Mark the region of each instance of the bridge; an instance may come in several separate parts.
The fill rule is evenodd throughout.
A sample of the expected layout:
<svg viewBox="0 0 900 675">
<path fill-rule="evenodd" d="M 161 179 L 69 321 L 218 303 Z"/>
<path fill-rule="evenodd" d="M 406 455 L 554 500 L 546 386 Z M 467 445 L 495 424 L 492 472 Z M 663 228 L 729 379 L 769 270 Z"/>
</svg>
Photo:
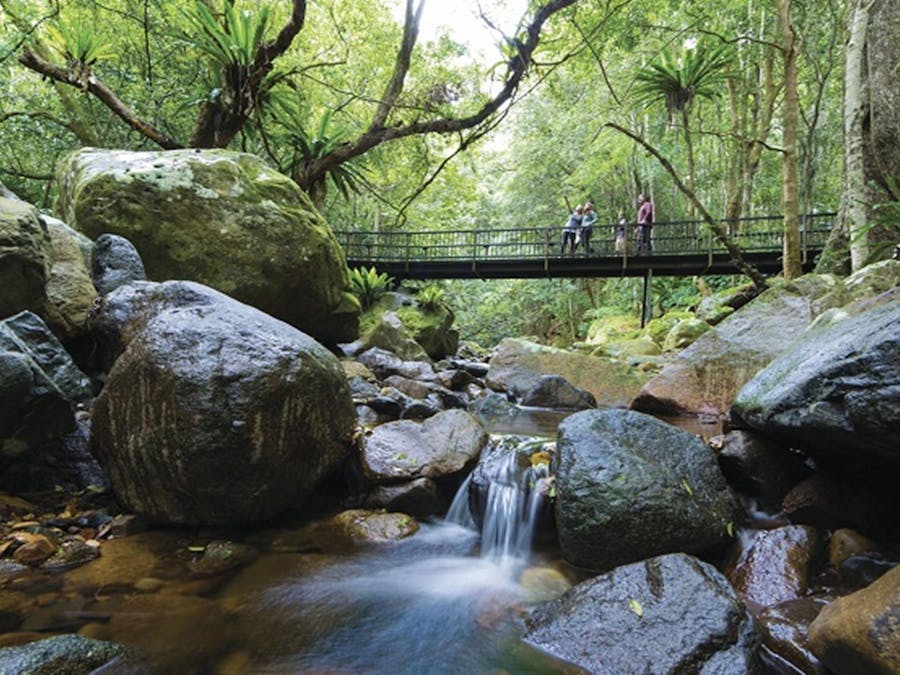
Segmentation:
<svg viewBox="0 0 900 675">
<path fill-rule="evenodd" d="M 634 252 L 635 239 L 632 227 L 628 227 L 628 250 L 623 256 L 615 252 L 611 224 L 594 224 L 590 251 L 579 250 L 574 254 L 560 252 L 561 227 L 516 228 L 425 231 L 335 231 L 336 237 L 344 249 L 349 267 L 372 267 L 398 279 L 601 277 L 639 276 L 685 276 L 738 273 L 724 247 L 714 240 L 705 222 L 697 220 L 654 223 L 652 252 Z M 783 240 L 783 216 L 778 215 L 739 219 L 725 224 L 747 261 L 765 274 L 777 273 L 782 268 Z M 800 216 L 801 253 L 804 270 L 809 272 L 817 254 L 821 252 L 835 219 L 835 213 L 818 213 Z"/>
</svg>

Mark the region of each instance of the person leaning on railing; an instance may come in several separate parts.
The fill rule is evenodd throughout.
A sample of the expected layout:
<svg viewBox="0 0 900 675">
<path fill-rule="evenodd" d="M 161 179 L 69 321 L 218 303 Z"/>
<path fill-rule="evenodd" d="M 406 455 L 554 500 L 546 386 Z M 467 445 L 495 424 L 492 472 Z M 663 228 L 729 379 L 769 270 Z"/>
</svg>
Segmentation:
<svg viewBox="0 0 900 675">
<path fill-rule="evenodd" d="M 637 252 L 643 251 L 652 252 L 652 228 L 654 221 L 654 213 L 652 201 L 642 193 L 638 198 L 639 209 L 637 216 L 637 225 L 636 229 L 637 241 Z"/>
<path fill-rule="evenodd" d="M 592 203 L 588 201 L 584 206 L 581 226 L 579 234 L 581 244 L 586 255 L 593 251 L 590 245 L 590 241 L 593 230 L 593 226 L 596 222 L 598 217 Z"/>
</svg>

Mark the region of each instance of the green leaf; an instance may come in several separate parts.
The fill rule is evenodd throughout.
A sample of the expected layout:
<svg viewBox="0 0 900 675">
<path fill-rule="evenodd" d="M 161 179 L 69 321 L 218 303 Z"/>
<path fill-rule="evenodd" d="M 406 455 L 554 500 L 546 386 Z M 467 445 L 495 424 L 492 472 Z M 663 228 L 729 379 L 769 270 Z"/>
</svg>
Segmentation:
<svg viewBox="0 0 900 675">
<path fill-rule="evenodd" d="M 629 600 L 629 609 L 635 614 L 639 617 L 643 617 L 643 609 L 641 605 L 637 599 L 633 598 Z"/>
<path fill-rule="evenodd" d="M 685 491 L 691 496 L 693 496 L 693 490 L 685 478 L 681 479 L 681 484 Z"/>
<path fill-rule="evenodd" d="M 733 538 L 734 536 L 734 525 L 733 521 L 729 521 L 726 526 L 726 530 L 728 535 Z"/>
</svg>

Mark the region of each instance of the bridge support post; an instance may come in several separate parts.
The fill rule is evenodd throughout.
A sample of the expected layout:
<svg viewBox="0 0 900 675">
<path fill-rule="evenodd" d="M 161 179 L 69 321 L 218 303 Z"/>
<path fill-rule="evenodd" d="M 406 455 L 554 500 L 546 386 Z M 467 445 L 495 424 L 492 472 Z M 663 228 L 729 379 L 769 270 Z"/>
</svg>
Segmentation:
<svg viewBox="0 0 900 675">
<path fill-rule="evenodd" d="M 641 323 L 641 328 L 644 328 L 651 318 L 652 312 L 652 279 L 653 275 L 652 268 L 648 268 L 644 278 L 642 300 Z"/>
</svg>

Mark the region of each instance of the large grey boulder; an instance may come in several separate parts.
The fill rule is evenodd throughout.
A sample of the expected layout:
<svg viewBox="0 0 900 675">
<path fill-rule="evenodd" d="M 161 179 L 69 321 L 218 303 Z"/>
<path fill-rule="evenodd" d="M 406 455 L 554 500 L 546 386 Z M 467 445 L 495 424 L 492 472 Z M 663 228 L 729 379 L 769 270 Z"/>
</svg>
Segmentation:
<svg viewBox="0 0 900 675">
<path fill-rule="evenodd" d="M 350 292 L 345 257 L 330 229 L 307 196 L 287 176 L 277 173 L 255 156 L 223 150 L 194 150 L 134 152 L 82 149 L 60 163 L 58 209 L 67 223 L 94 238 L 105 233 L 119 234 L 132 242 L 141 254 L 148 276 L 154 280 L 187 279 L 201 282 L 272 315 L 326 342 L 344 342 L 357 338 L 359 305 Z"/>
<path fill-rule="evenodd" d="M 37 209 L 22 201 L 0 197 L 0 320 L 24 310 L 42 314 L 46 300 L 45 285 L 49 273 L 50 255 L 50 236 L 46 225 L 39 216 Z"/>
<path fill-rule="evenodd" d="M 562 552 L 568 561 L 582 568 L 602 570 L 655 555 L 676 552 L 698 552 L 727 540 L 729 524 L 735 519 L 736 505 L 717 464 L 713 451 L 695 436 L 645 414 L 624 410 L 599 410 L 578 412 L 562 422 L 558 434 L 558 467 L 556 471 L 556 520 Z"/>
<path fill-rule="evenodd" d="M 90 675 L 126 652 L 125 648 L 121 645 L 110 642 L 90 639 L 74 634 L 50 637 L 20 646 L 0 649 L 0 675 Z"/>
<path fill-rule="evenodd" d="M 686 673 L 709 675 L 745 675 L 759 671 L 756 655 L 759 638 L 755 624 L 722 575 L 713 566 L 683 554 L 672 554 L 620 567 L 576 586 L 557 599 L 538 607 L 527 620 L 526 642 L 597 675 L 619 675 L 623 673 L 643 673 L 649 675 L 678 675 Z"/>
<path fill-rule="evenodd" d="M 543 375 L 557 375 L 563 377 L 573 386 L 591 393 L 599 405 L 616 406 L 628 406 L 645 381 L 643 376 L 623 364 L 607 359 L 545 346 L 517 338 L 506 338 L 498 345 L 492 356 L 486 382 L 493 389 L 512 393 L 516 398 L 521 399 L 539 384 Z"/>
<path fill-rule="evenodd" d="M 819 309 L 815 304 L 816 299 L 829 293 L 842 284 L 838 279 L 825 275 L 810 275 L 768 290 L 708 331 L 680 353 L 657 375 L 644 385 L 632 404 L 633 409 L 654 413 L 683 414 L 703 413 L 712 414 L 725 412 L 742 386 L 789 347 L 811 323 Z"/>
<path fill-rule="evenodd" d="M 808 450 L 845 454 L 851 457 L 876 456 L 896 464 L 900 463 L 900 297 L 889 291 L 885 301 L 857 314 L 846 312 L 823 318 L 822 324 L 809 331 L 786 352 L 741 389 L 732 408 L 733 413 L 753 428 Z"/>
<path fill-rule="evenodd" d="M 347 456 L 356 416 L 342 366 L 328 350 L 293 327 L 202 285 L 189 282 L 135 282 L 110 292 L 97 319 L 98 328 L 106 332 L 107 343 L 124 350 L 116 360 L 94 408 L 94 446 L 122 503 L 155 521 L 189 524 L 230 524 L 260 521 L 300 501 Z"/>
<path fill-rule="evenodd" d="M 32 312 L 23 312 L 0 322 L 0 456 L 15 457 L 47 440 L 64 435 L 75 428 L 74 405 L 91 397 L 91 387 L 88 378 L 76 367 L 71 358 L 43 321 Z"/>
<path fill-rule="evenodd" d="M 362 467 L 367 478 L 376 483 L 388 483 L 413 480 L 422 477 L 435 479 L 447 476 L 457 476 L 474 465 L 487 441 L 487 434 L 478 420 L 464 410 L 454 409 L 439 413 L 421 423 L 409 420 L 390 422 L 376 427 L 365 439 L 365 448 L 362 454 Z"/>
</svg>

